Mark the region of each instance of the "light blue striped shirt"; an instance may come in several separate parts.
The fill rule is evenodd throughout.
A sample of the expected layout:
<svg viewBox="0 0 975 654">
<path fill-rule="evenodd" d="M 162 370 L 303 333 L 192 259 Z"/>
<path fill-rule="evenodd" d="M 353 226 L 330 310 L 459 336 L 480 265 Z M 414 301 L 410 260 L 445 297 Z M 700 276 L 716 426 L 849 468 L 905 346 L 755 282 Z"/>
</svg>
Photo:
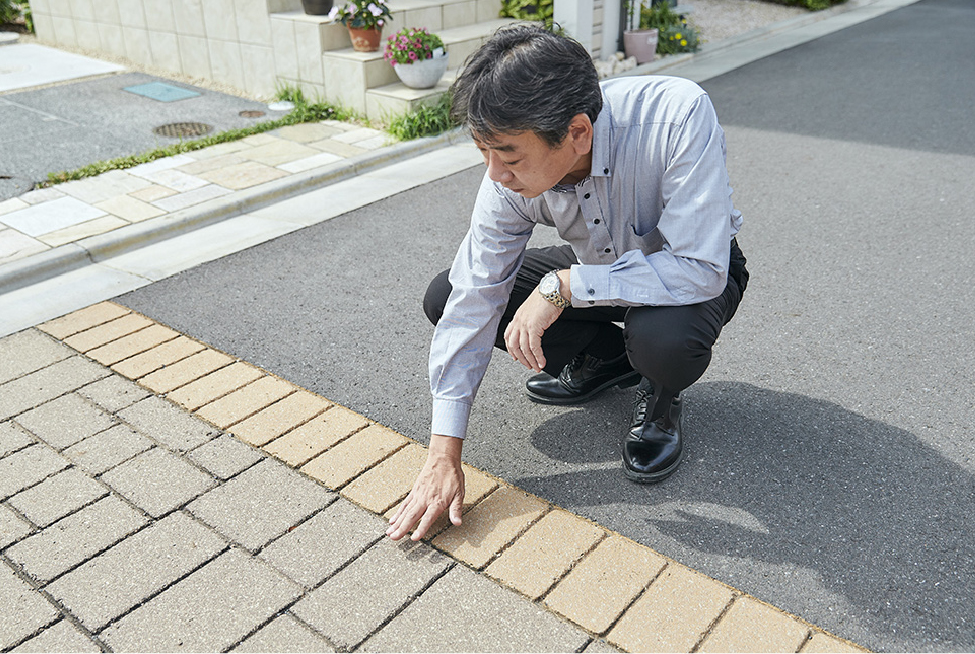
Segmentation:
<svg viewBox="0 0 975 654">
<path fill-rule="evenodd" d="M 484 177 L 479 189 L 469 230 L 454 260 L 449 277 L 453 289 L 432 341 L 429 364 L 433 400 L 432 433 L 465 438 L 471 406 L 492 353 L 497 329 L 534 226 L 551 225 L 572 248 L 580 263 L 571 267 L 572 306 L 690 305 L 718 296 L 726 286 L 730 241 L 741 227 L 741 214 L 733 208 L 726 164 L 725 139 L 708 96 L 697 84 L 681 78 L 645 76 L 614 79 L 602 84 L 604 105 L 594 125 L 591 175 L 575 186 L 553 189 L 529 200 Z"/>
</svg>

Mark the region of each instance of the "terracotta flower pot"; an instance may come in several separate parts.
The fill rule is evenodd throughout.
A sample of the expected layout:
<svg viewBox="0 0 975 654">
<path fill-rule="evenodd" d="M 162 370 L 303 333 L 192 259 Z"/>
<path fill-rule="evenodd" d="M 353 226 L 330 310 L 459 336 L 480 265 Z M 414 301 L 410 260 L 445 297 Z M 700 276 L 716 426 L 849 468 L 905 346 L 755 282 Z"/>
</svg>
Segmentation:
<svg viewBox="0 0 975 654">
<path fill-rule="evenodd" d="M 638 65 L 652 61 L 655 55 L 659 36 L 657 28 L 646 30 L 630 30 L 624 31 L 624 50 L 627 57 L 635 57 Z"/>
<path fill-rule="evenodd" d="M 382 28 L 366 28 L 364 29 L 348 26 L 348 29 L 352 43 L 353 49 L 360 52 L 373 52 L 379 50 L 382 32 Z"/>
<path fill-rule="evenodd" d="M 304 12 L 309 15 L 327 15 L 331 9 L 333 4 L 333 0 L 302 0 L 302 4 Z"/>
</svg>

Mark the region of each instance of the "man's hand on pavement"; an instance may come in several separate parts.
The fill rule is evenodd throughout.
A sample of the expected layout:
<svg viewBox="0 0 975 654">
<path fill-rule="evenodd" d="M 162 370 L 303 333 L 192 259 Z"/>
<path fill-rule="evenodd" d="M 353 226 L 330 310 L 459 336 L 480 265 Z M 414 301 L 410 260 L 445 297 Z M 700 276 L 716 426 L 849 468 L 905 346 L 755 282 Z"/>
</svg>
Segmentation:
<svg viewBox="0 0 975 654">
<path fill-rule="evenodd" d="M 461 525 L 461 515 L 465 490 L 464 476 L 461 464 L 462 439 L 436 434 L 432 436 L 427 460 L 417 478 L 410 493 L 391 518 L 386 534 L 393 540 L 398 540 L 416 526 L 410 539 L 416 541 L 422 538 L 444 510 L 448 510 L 451 522 L 455 525 Z"/>
</svg>

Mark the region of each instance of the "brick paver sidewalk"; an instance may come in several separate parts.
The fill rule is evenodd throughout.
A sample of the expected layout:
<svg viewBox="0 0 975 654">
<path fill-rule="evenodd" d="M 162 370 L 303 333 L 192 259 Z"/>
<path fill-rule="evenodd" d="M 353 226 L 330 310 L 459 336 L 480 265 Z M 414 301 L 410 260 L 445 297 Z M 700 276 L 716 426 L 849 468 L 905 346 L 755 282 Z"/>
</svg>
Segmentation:
<svg viewBox="0 0 975 654">
<path fill-rule="evenodd" d="M 394 543 L 383 537 L 388 513 L 405 496 L 426 454 L 423 446 L 364 417 L 108 301 L 0 340 L 0 628 L 0 649 L 19 651 L 229 651 L 640 651 L 863 651 L 855 646 L 629 540 L 468 466 L 464 525 L 450 528 L 442 519 L 428 543 Z"/>
</svg>

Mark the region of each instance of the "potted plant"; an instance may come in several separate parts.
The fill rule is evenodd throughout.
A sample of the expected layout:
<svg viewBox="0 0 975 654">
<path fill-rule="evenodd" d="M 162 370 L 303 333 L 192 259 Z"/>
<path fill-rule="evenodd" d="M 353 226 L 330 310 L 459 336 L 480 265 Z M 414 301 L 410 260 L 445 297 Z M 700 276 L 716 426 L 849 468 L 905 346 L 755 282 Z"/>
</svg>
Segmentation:
<svg viewBox="0 0 975 654">
<path fill-rule="evenodd" d="M 333 4 L 333 0 L 301 0 L 303 9 L 306 14 L 318 16 L 328 14 L 332 8 Z"/>
<path fill-rule="evenodd" d="M 443 41 L 438 35 L 429 33 L 426 28 L 404 28 L 387 39 L 384 57 L 393 67 L 398 77 L 406 86 L 416 89 L 426 89 L 434 87 L 446 71 L 448 64 L 448 55 L 444 49 Z"/>
<path fill-rule="evenodd" d="M 627 57 L 634 57 L 639 65 L 653 60 L 656 52 L 658 41 L 658 30 L 652 26 L 643 25 L 642 16 L 644 9 L 642 1 L 637 4 L 633 0 L 629 0 L 626 4 L 627 15 L 626 20 L 626 28 L 623 33 L 624 51 Z"/>
<path fill-rule="evenodd" d="M 329 19 L 340 22 L 348 28 L 354 50 L 362 52 L 373 52 L 378 50 L 380 46 L 382 28 L 386 21 L 391 18 L 391 12 L 383 0 L 349 0 L 341 7 L 333 7 L 328 14 Z"/>
<path fill-rule="evenodd" d="M 640 26 L 644 28 L 657 28 L 659 34 L 657 46 L 657 53 L 663 55 L 675 54 L 698 51 L 700 44 L 700 38 L 696 29 L 688 23 L 685 16 L 674 10 L 669 2 L 663 0 L 641 9 Z"/>
</svg>

